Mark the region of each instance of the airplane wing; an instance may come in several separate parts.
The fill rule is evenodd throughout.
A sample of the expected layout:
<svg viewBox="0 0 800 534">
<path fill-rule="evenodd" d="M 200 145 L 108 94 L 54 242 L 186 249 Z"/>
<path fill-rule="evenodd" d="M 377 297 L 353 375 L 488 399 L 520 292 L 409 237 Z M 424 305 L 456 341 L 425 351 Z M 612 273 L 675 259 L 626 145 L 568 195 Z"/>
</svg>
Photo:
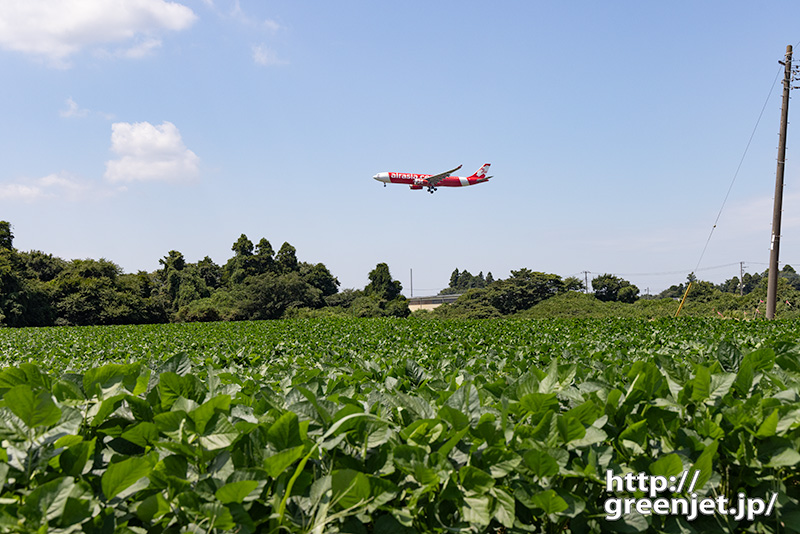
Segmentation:
<svg viewBox="0 0 800 534">
<path fill-rule="evenodd" d="M 459 164 L 459 166 L 451 170 L 438 174 L 430 176 L 426 180 L 430 186 L 434 187 L 440 182 L 444 179 L 448 177 L 453 173 L 459 170 L 463 166 Z"/>
</svg>

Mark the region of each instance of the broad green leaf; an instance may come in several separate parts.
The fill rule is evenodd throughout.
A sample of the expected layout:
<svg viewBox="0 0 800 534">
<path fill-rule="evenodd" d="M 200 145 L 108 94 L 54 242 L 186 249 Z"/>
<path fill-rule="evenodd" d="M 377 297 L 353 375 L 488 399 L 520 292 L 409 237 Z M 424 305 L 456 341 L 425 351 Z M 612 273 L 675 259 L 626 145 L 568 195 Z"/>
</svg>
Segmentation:
<svg viewBox="0 0 800 534">
<path fill-rule="evenodd" d="M 555 394 L 551 393 L 537 393 L 525 394 L 520 400 L 521 406 L 531 414 L 536 414 L 551 410 L 558 410 L 558 401 Z"/>
<path fill-rule="evenodd" d="M 670 477 L 679 475 L 683 470 L 683 464 L 680 458 L 677 454 L 674 453 L 663 456 L 650 464 L 649 469 L 650 473 L 654 476 L 659 476 L 668 478 Z"/>
<path fill-rule="evenodd" d="M 559 473 L 559 466 L 555 459 L 545 452 L 534 449 L 526 452 L 523 457 L 526 465 L 538 479 L 541 479 L 551 477 Z"/>
<path fill-rule="evenodd" d="M 504 490 L 496 487 L 491 490 L 492 495 L 495 499 L 495 507 L 494 518 L 502 525 L 508 528 L 512 528 L 515 520 L 515 499 Z"/>
<path fill-rule="evenodd" d="M 123 392 L 122 393 L 105 398 L 99 405 L 95 405 L 96 411 L 91 411 L 94 415 L 91 422 L 92 426 L 99 426 L 106 422 L 110 414 L 114 412 L 122 403 L 126 396 Z"/>
<path fill-rule="evenodd" d="M 775 435 L 779 418 L 778 411 L 776 408 L 760 425 L 755 435 L 756 437 L 761 438 L 769 437 Z"/>
<path fill-rule="evenodd" d="M 90 441 L 82 441 L 70 446 L 59 455 L 59 464 L 62 470 L 67 474 L 74 477 L 78 477 L 91 469 L 91 460 L 94 454 L 96 438 L 94 438 Z"/>
<path fill-rule="evenodd" d="M 158 428 L 154 423 L 148 422 L 142 422 L 127 428 L 121 435 L 122 438 L 143 448 L 153 444 L 158 441 L 159 435 Z"/>
<path fill-rule="evenodd" d="M 154 462 L 151 457 L 132 457 L 116 463 L 110 464 L 101 478 L 101 487 L 106 500 L 110 500 L 142 478 L 147 476 L 152 470 Z"/>
<path fill-rule="evenodd" d="M 786 447 L 770 454 L 769 461 L 766 465 L 772 468 L 789 467 L 797 465 L 800 461 L 800 453 L 796 450 L 790 447 Z"/>
<path fill-rule="evenodd" d="M 215 493 L 216 498 L 223 504 L 238 503 L 242 503 L 249 494 L 259 486 L 259 482 L 254 480 L 243 480 L 241 481 L 231 482 L 218 489 Z"/>
<path fill-rule="evenodd" d="M 532 499 L 533 503 L 547 514 L 557 514 L 568 509 L 568 505 L 566 501 L 553 490 L 551 489 L 534 495 Z"/>
<path fill-rule="evenodd" d="M 196 409 L 190 412 L 189 415 L 195 423 L 196 431 L 200 434 L 204 434 L 206 425 L 215 413 L 222 412 L 230 412 L 231 396 L 224 394 L 216 396 L 204 403 Z"/>
<path fill-rule="evenodd" d="M 48 391 L 40 391 L 36 393 L 27 385 L 18 385 L 7 391 L 3 399 L 7 407 L 18 417 L 23 421 L 28 428 L 34 428 L 38 426 L 49 426 L 54 425 L 59 421 L 62 411 L 55 403 Z"/>
<path fill-rule="evenodd" d="M 198 442 L 208 450 L 215 450 L 225 448 L 229 446 L 239 437 L 239 433 L 223 413 L 216 413 L 207 424 L 204 433 L 199 437 Z"/>
<path fill-rule="evenodd" d="M 695 472 L 699 470 L 699 474 L 694 487 L 695 491 L 704 487 L 711 477 L 713 470 L 713 460 L 718 448 L 718 442 L 714 441 L 709 446 L 708 444 L 693 465 L 687 476 L 687 482 L 685 490 L 688 490 L 689 483 L 694 480 Z"/>
<path fill-rule="evenodd" d="M 636 453 L 642 453 L 645 447 L 648 433 L 647 420 L 644 419 L 629 425 L 619 434 L 618 440 L 625 445 L 632 449 Z"/>
<path fill-rule="evenodd" d="M 736 375 L 732 373 L 716 373 L 711 376 L 711 380 L 708 401 L 713 403 L 727 395 L 736 379 Z"/>
<path fill-rule="evenodd" d="M 162 494 L 159 492 L 145 498 L 136 509 L 136 513 L 140 520 L 147 522 L 160 518 L 171 511 L 171 507 Z"/>
<path fill-rule="evenodd" d="M 290 467 L 295 462 L 303 456 L 304 446 L 300 445 L 293 448 L 285 449 L 275 454 L 264 459 L 263 466 L 271 478 L 276 478 Z"/>
<path fill-rule="evenodd" d="M 556 421 L 556 425 L 560 439 L 566 444 L 574 440 L 582 439 L 586 433 L 586 429 L 577 418 L 566 415 L 559 415 Z"/>
<path fill-rule="evenodd" d="M 480 398 L 477 390 L 471 382 L 466 382 L 459 387 L 454 394 L 449 397 L 445 404 L 460 411 L 464 414 L 469 417 L 473 424 L 479 420 L 481 415 L 480 410 Z"/>
<path fill-rule="evenodd" d="M 550 363 L 545 377 L 539 382 L 539 393 L 551 393 L 559 383 L 558 364 L 558 359 L 554 358 Z"/>
<path fill-rule="evenodd" d="M 160 366 L 157 371 L 158 374 L 162 374 L 166 372 L 170 372 L 181 376 L 188 375 L 192 370 L 192 361 L 185 352 L 180 352 L 171 357 Z"/>
<path fill-rule="evenodd" d="M 41 523 L 54 521 L 63 514 L 68 499 L 75 485 L 74 480 L 70 477 L 62 477 L 40 485 L 24 498 L 23 513 L 39 516 Z"/>
<path fill-rule="evenodd" d="M 271 425 L 267 432 L 267 438 L 275 447 L 279 451 L 289 448 L 293 448 L 303 444 L 300 429 L 298 417 L 293 412 L 287 411 Z"/>
<path fill-rule="evenodd" d="M 142 371 L 140 364 L 107 364 L 100 367 L 93 367 L 86 371 L 83 378 L 83 382 L 84 390 L 87 396 L 93 396 L 100 395 L 102 389 L 107 389 L 116 384 L 120 384 L 131 393 L 136 394 L 140 393 L 137 388 Z"/>
<path fill-rule="evenodd" d="M 466 466 L 459 470 L 459 477 L 462 485 L 466 491 L 473 492 L 477 494 L 484 494 L 495 485 L 495 479 L 488 473 L 473 466 Z"/>
<path fill-rule="evenodd" d="M 200 506 L 200 511 L 205 517 L 209 519 L 209 532 L 211 529 L 232 530 L 236 525 L 229 508 L 219 503 L 205 503 Z"/>
<path fill-rule="evenodd" d="M 462 519 L 470 524 L 480 526 L 486 526 L 491 522 L 492 516 L 492 497 L 489 495 L 480 495 L 476 496 L 463 496 L 464 505 L 461 507 Z"/>
<path fill-rule="evenodd" d="M 701 402 L 707 399 L 710 395 L 711 375 L 708 369 L 704 366 L 698 365 L 696 369 L 696 373 L 692 383 L 693 387 L 692 392 L 691 399 L 696 402 Z"/>
<path fill-rule="evenodd" d="M 516 470 L 522 461 L 522 458 L 514 451 L 502 446 L 494 446 L 484 450 L 481 456 L 480 467 L 488 471 L 493 478 L 501 478 Z"/>
<path fill-rule="evenodd" d="M 0 371 L 0 389 L 12 388 L 19 385 L 26 385 L 36 389 L 49 389 L 50 380 L 45 373 L 44 374 L 36 364 L 26 362 L 14 367 L 8 367 Z"/>
<path fill-rule="evenodd" d="M 567 411 L 564 415 L 575 417 L 577 419 L 584 425 L 592 425 L 602 413 L 602 410 L 594 401 L 590 399 L 578 406 Z"/>
<path fill-rule="evenodd" d="M 372 495 L 369 480 L 365 474 L 351 469 L 344 469 L 333 471 L 331 479 L 331 487 L 333 491 L 332 502 L 341 509 L 348 509 L 366 503 Z"/>
</svg>

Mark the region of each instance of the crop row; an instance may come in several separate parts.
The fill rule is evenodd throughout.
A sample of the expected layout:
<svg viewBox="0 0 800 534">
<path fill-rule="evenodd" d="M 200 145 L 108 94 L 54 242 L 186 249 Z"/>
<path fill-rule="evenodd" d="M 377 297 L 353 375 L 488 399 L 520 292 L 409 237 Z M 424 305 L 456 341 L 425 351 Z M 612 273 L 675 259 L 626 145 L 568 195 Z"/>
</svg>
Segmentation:
<svg viewBox="0 0 800 534">
<path fill-rule="evenodd" d="M 56 329 L 3 332 L 4 357 L 24 361 L 0 370 L 0 482 L 0 530 L 14 532 L 532 532 L 741 532 L 797 532 L 800 448 L 800 367 L 792 323 L 746 324 L 698 320 L 671 322 L 608 321 L 478 322 L 326 321 L 88 329 Z M 694 472 L 699 495 L 765 497 L 777 492 L 778 504 L 770 516 L 739 520 L 715 514 L 690 521 L 677 517 L 629 514 L 617 521 L 605 520 L 606 471 L 621 475 L 631 472 L 671 477 Z"/>
</svg>

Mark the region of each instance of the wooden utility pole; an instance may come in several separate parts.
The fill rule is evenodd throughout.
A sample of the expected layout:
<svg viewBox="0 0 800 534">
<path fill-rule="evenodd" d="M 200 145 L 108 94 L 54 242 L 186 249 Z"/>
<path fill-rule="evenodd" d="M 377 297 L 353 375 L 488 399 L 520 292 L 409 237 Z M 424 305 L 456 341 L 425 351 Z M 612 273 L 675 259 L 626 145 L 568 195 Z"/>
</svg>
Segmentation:
<svg viewBox="0 0 800 534">
<path fill-rule="evenodd" d="M 776 179 L 770 252 L 766 313 L 768 319 L 774 318 L 776 308 L 779 253 L 784 175 L 789 98 L 792 80 L 792 45 L 787 45 L 784 65 L 785 69 L 783 84 L 783 99 L 782 104 Z"/>
<path fill-rule="evenodd" d="M 744 285 L 743 281 L 744 267 L 743 269 L 744 262 L 740 262 L 740 278 L 739 282 L 740 296 L 743 296 L 743 291 Z"/>
</svg>

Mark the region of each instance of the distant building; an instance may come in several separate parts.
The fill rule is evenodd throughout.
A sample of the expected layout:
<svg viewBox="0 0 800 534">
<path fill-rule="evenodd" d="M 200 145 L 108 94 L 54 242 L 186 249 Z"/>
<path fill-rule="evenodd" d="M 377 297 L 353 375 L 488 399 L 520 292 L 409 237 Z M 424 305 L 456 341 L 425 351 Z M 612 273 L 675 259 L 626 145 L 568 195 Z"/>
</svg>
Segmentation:
<svg viewBox="0 0 800 534">
<path fill-rule="evenodd" d="M 461 294 L 449 294 L 447 295 L 441 295 L 422 297 L 412 297 L 408 299 L 409 308 L 412 312 L 423 309 L 427 310 L 431 310 L 445 303 L 453 303 Z"/>
</svg>

